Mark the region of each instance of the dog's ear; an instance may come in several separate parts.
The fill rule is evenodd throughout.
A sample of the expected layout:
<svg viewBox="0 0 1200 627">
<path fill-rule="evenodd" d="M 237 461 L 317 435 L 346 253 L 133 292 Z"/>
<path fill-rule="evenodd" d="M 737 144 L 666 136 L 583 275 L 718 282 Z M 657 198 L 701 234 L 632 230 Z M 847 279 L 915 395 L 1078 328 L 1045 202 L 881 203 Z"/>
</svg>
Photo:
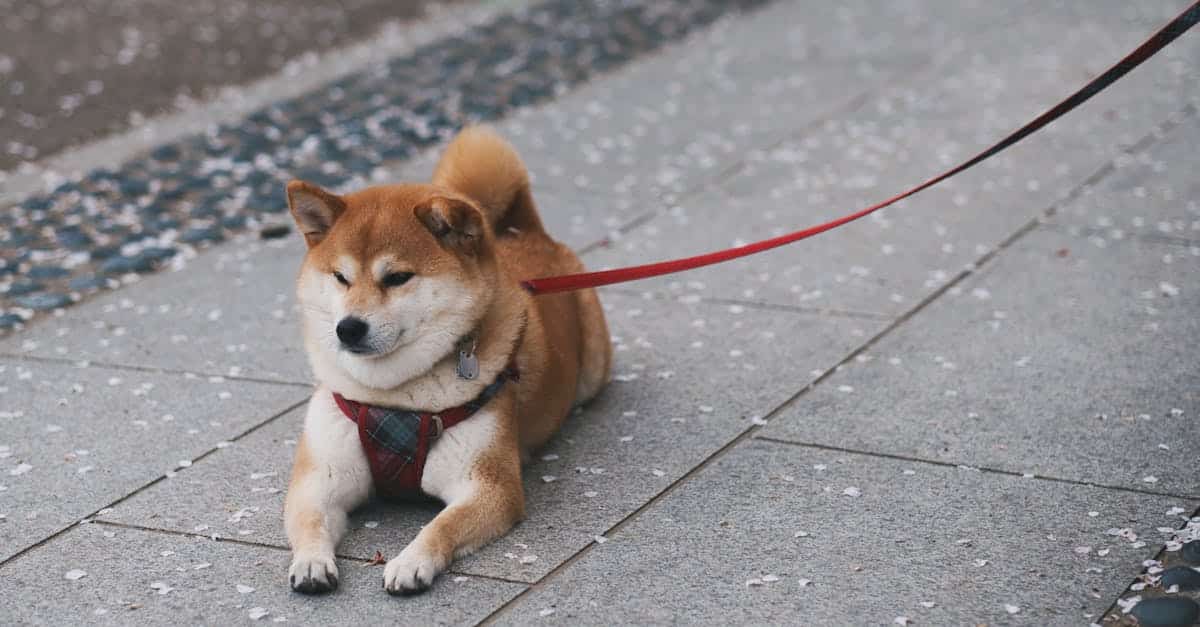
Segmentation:
<svg viewBox="0 0 1200 627">
<path fill-rule="evenodd" d="M 442 197 L 436 197 L 415 207 L 413 213 L 443 246 L 474 255 L 478 251 L 484 234 L 483 216 L 477 208 L 464 201 Z"/>
<path fill-rule="evenodd" d="M 342 198 L 325 190 L 318 186 L 304 181 L 294 180 L 289 182 L 286 189 L 290 211 L 307 244 L 310 248 L 322 241 L 340 215 L 344 212 L 346 205 Z"/>
</svg>

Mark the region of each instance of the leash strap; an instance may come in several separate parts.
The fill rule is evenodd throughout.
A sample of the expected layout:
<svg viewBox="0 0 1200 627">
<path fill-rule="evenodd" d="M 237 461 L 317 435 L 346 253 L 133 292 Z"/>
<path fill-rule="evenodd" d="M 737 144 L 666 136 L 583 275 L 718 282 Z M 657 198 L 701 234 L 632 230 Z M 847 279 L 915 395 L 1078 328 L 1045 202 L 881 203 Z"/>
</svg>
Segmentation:
<svg viewBox="0 0 1200 627">
<path fill-rule="evenodd" d="M 808 238 L 861 218 L 921 191 L 972 167 L 1013 145 L 1085 102 L 1171 43 L 1200 20 L 1200 0 L 1198 0 L 1136 49 L 1104 73 L 1058 104 L 969 160 L 906 191 L 856 212 L 816 226 L 742 246 L 691 257 L 610 270 L 546 277 L 522 281 L 522 286 L 534 295 L 570 291 L 642 279 L 694 269 L 751 255 Z"/>
</svg>

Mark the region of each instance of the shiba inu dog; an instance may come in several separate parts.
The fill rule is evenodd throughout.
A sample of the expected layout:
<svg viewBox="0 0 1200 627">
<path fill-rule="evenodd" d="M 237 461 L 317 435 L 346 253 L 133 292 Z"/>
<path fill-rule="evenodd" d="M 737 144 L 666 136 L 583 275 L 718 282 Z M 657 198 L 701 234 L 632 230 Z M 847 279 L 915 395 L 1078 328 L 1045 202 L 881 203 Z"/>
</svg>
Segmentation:
<svg viewBox="0 0 1200 627">
<path fill-rule="evenodd" d="M 535 207 L 525 167 L 511 146 L 488 128 L 464 129 L 446 149 L 429 184 L 388 184 L 340 196 L 303 181 L 287 185 L 289 208 L 308 246 L 297 283 L 305 345 L 318 386 L 309 404 L 302 437 L 298 441 L 283 517 L 293 556 L 288 575 L 292 589 L 310 594 L 332 590 L 339 583 L 334 551 L 347 526 L 347 513 L 372 496 L 419 492 L 442 500 L 446 507 L 384 568 L 383 585 L 390 594 L 423 592 L 451 562 L 501 536 L 524 516 L 521 462 L 553 435 L 573 406 L 595 396 L 609 379 L 612 351 L 603 310 L 593 290 L 533 298 L 519 284 L 520 279 L 583 270 L 573 252 L 547 235 Z"/>
</svg>

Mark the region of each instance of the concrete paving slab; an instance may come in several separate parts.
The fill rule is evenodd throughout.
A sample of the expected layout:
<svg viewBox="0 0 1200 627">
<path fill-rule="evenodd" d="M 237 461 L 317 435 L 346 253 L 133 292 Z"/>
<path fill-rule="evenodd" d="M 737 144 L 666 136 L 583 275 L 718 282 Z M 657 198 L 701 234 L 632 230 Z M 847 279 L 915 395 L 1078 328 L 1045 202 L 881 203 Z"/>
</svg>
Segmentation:
<svg viewBox="0 0 1200 627">
<path fill-rule="evenodd" d="M 1039 7 L 1031 17 L 972 39 L 970 53 L 888 91 L 862 108 L 769 149 L 746 153 L 744 170 L 641 226 L 611 248 L 588 256 L 590 266 L 614 267 L 697 254 L 770 237 L 829 220 L 892 195 L 963 159 L 1027 121 L 1125 52 L 1158 23 L 1158 14 L 1139 15 L 1133 21 L 1113 12 L 1093 15 L 1083 7 Z M 897 314 L 906 310 L 1066 194 L 1119 153 L 1117 147 L 1132 144 L 1189 102 L 1200 101 L 1196 69 L 1182 61 L 1200 54 L 1200 41 L 1192 39 L 1164 53 L 1080 110 L 984 165 L 866 220 L 771 253 L 684 274 L 643 282 L 638 288 L 685 294 Z M 1024 41 L 1021 50 L 1010 49 L 1013 35 Z"/>
<path fill-rule="evenodd" d="M 616 345 L 616 378 L 608 390 L 572 419 L 526 472 L 527 520 L 505 538 L 455 566 L 455 570 L 524 581 L 537 580 L 747 428 L 755 415 L 763 415 L 809 382 L 823 368 L 841 359 L 853 346 L 879 330 L 881 322 L 669 302 L 609 293 L 604 296 Z M 244 538 L 284 547 L 280 516 L 294 442 L 303 419 L 297 411 L 159 485 L 128 500 L 102 519 L 150 527 Z M 372 505 L 354 517 L 353 530 L 340 549 L 343 555 L 368 558 L 378 549 L 391 556 L 400 550 L 435 512 L 434 506 Z M 521 559 L 533 555 L 537 561 L 522 564 Z"/>
<path fill-rule="evenodd" d="M 929 33 L 952 19 L 957 27 L 971 29 L 1004 13 L 979 6 L 940 7 L 954 14 L 933 16 L 924 2 L 887 3 L 850 2 L 837 5 L 799 5 L 778 2 L 748 14 L 730 17 L 676 46 L 537 109 L 523 110 L 498 125 L 524 151 L 540 182 L 553 188 L 631 197 L 646 210 L 652 210 L 660 197 L 669 197 L 697 187 L 737 161 L 745 149 L 767 145 L 833 111 L 842 111 L 862 94 L 928 63 L 938 50 Z M 889 22 L 894 28 L 877 29 L 879 21 Z"/>
<path fill-rule="evenodd" d="M 1200 258 L 1184 247 L 1131 239 L 1112 241 L 1074 237 L 1048 229 L 1029 234 L 973 277 L 890 334 L 870 351 L 869 361 L 848 366 L 807 395 L 764 430 L 771 437 L 1176 494 L 1200 496 L 1200 481 L 1193 469 L 1200 452 L 1195 425 L 1200 409 L 1200 361 L 1196 360 L 1194 338 L 1200 335 L 1200 290 L 1197 285 Z"/>
<path fill-rule="evenodd" d="M 252 622 L 315 625 L 343 624 L 354 615 L 389 624 L 473 624 L 524 589 L 519 585 L 470 577 L 439 587 L 438 593 L 410 598 L 389 597 L 381 588 L 382 566 L 369 567 L 360 562 L 339 561 L 340 589 L 331 595 L 312 597 L 291 592 L 286 583 L 288 553 L 274 549 L 96 524 L 81 526 L 0 569 L 7 602 L 0 614 L 8 624 L 66 625 L 191 624 L 241 624 Z"/>
<path fill-rule="evenodd" d="M 80 366 L 70 364 L 0 359 L 0 488 L 0 563 L 37 542 L 171 471 L 304 399 L 304 390 L 295 387 Z"/>
<path fill-rule="evenodd" d="M 1069 227 L 1073 233 L 1095 233 L 1109 239 L 1138 236 L 1200 244 L 1200 182 L 1195 175 L 1195 164 L 1200 153 L 1200 118 L 1193 114 L 1145 152 L 1117 162 L 1118 167 L 1086 201 L 1074 203 L 1062 208 L 1052 219 L 1051 223 Z"/>
<path fill-rule="evenodd" d="M 310 372 L 301 345 L 299 325 L 295 312 L 294 283 L 303 255 L 304 245 L 294 231 L 286 239 L 263 242 L 249 235 L 222 248 L 181 261 L 180 270 L 147 276 L 133 290 L 125 289 L 101 295 L 59 317 L 41 321 L 26 331 L 0 341 L 0 353 L 89 360 L 101 363 L 307 383 Z"/>
<path fill-rule="evenodd" d="M 1096 619 L 1156 548 L 1155 527 L 1172 519 L 1166 512 L 1180 500 L 754 440 L 735 448 L 535 589 L 499 616 L 496 624 L 530 624 L 551 611 L 549 620 L 572 624 L 718 624 L 893 625 L 903 616 L 912 624 L 1028 625 L 1085 624 Z M 1150 540 L 1142 547 L 1107 533 L 1111 527 L 1129 528 Z"/>
</svg>

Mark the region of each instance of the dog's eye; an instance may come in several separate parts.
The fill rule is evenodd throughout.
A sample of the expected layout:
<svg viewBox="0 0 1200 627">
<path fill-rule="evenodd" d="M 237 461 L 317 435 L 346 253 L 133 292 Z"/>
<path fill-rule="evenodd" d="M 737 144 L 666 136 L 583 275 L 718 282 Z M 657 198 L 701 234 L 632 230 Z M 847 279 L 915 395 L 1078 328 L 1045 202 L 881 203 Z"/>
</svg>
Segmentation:
<svg viewBox="0 0 1200 627">
<path fill-rule="evenodd" d="M 334 271 L 333 275 L 338 282 L 345 286 L 351 285 L 342 273 Z"/>
<path fill-rule="evenodd" d="M 410 272 L 394 272 L 384 276 L 381 282 L 384 287 L 393 287 L 402 285 L 408 282 L 414 275 Z"/>
</svg>

